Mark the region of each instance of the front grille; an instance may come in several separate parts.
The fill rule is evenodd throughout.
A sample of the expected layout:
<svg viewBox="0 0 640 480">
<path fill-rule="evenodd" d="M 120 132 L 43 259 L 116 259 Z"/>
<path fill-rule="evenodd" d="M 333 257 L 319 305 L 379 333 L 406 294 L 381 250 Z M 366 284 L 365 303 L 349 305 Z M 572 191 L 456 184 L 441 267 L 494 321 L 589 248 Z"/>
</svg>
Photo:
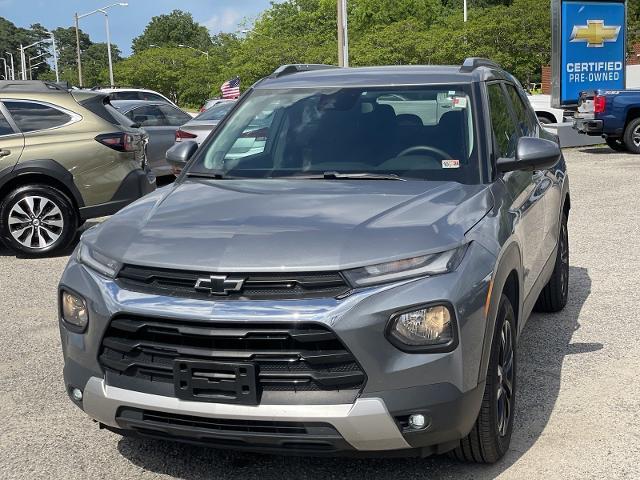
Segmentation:
<svg viewBox="0 0 640 480">
<path fill-rule="evenodd" d="M 166 393 L 173 394 L 174 374 L 174 362 L 187 360 L 221 362 L 247 362 L 256 366 L 257 375 L 258 398 L 268 392 L 323 392 L 332 391 L 349 392 L 354 399 L 365 383 L 365 374 L 352 355 L 331 330 L 320 324 L 201 322 L 182 322 L 134 317 L 116 317 L 111 322 L 104 336 L 99 357 L 100 363 L 107 373 L 107 382 L 113 385 L 122 385 L 122 380 L 131 379 L 167 385 Z"/>
<path fill-rule="evenodd" d="M 283 273 L 246 273 L 242 274 L 234 273 L 230 277 L 244 279 L 241 290 L 236 292 L 232 291 L 223 296 L 214 296 L 209 293 L 196 290 L 195 286 L 199 279 L 211 277 L 211 272 L 198 272 L 125 265 L 120 271 L 117 278 L 118 283 L 123 287 L 131 290 L 162 295 L 204 299 L 222 300 L 227 299 L 287 299 L 310 298 L 326 298 L 342 296 L 350 292 L 350 287 L 339 272 Z"/>
<path fill-rule="evenodd" d="M 258 450 L 291 450 L 300 452 L 311 451 L 332 451 L 348 449 L 348 445 L 332 425 L 324 423 L 311 423 L 212 418 L 125 407 L 121 407 L 116 414 L 116 422 L 120 428 L 144 435 L 216 446 L 233 448 L 237 447 Z"/>
</svg>

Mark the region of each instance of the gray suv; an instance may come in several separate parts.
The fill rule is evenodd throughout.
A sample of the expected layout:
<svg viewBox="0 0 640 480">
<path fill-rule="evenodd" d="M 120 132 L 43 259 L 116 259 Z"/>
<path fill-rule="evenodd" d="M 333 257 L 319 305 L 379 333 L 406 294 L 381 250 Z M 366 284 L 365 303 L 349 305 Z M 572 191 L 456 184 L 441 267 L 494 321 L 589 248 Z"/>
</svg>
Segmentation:
<svg viewBox="0 0 640 480">
<path fill-rule="evenodd" d="M 174 184 L 153 192 L 84 234 L 61 279 L 59 291 L 65 386 L 73 402 L 104 427 L 123 434 L 168 439 L 217 447 L 292 454 L 434 454 L 450 452 L 459 460 L 497 462 L 509 447 L 517 391 L 516 342 L 532 310 L 560 311 L 567 301 L 569 188 L 565 164 L 556 138 L 542 130 L 520 84 L 497 65 L 485 59 L 469 59 L 461 66 L 339 68 L 317 65 L 286 65 L 252 87 L 201 146 L 185 140 L 168 151 L 167 160 L 184 170 Z"/>
</svg>

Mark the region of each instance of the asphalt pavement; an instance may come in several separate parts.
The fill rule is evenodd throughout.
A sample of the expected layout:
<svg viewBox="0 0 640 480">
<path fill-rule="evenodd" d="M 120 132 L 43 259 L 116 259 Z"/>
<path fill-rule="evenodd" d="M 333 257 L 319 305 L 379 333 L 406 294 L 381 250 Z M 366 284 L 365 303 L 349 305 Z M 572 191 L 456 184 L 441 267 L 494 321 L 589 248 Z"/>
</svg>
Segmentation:
<svg viewBox="0 0 640 480">
<path fill-rule="evenodd" d="M 593 147 L 567 150 L 573 207 L 569 218 L 571 258 L 570 301 L 563 313 L 531 316 L 519 343 L 519 389 L 511 450 L 500 463 L 490 466 L 463 464 L 441 457 L 422 459 L 359 459 L 295 458 L 219 451 L 164 442 L 127 439 L 101 429 L 67 400 L 62 379 L 62 359 L 56 314 L 56 285 L 66 262 L 65 256 L 37 260 L 18 258 L 0 247 L 0 479 L 131 479 L 136 478 L 231 479 L 308 479 L 467 478 L 482 479 L 577 478 L 640 479 L 640 323 L 638 319 L 640 308 L 640 156 L 616 153 L 606 148 Z"/>
</svg>

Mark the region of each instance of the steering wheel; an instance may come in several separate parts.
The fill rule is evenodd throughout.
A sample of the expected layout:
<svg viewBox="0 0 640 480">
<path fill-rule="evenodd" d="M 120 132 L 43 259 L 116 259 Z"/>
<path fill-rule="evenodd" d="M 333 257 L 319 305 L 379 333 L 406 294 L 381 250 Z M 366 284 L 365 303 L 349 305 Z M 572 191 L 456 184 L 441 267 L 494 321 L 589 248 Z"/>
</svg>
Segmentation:
<svg viewBox="0 0 640 480">
<path fill-rule="evenodd" d="M 406 156 L 414 152 L 425 151 L 431 152 L 435 153 L 445 159 L 449 158 L 451 155 L 444 151 L 435 147 L 424 145 L 417 145 L 419 146 L 414 146 L 407 148 L 396 155 L 399 157 Z"/>
</svg>

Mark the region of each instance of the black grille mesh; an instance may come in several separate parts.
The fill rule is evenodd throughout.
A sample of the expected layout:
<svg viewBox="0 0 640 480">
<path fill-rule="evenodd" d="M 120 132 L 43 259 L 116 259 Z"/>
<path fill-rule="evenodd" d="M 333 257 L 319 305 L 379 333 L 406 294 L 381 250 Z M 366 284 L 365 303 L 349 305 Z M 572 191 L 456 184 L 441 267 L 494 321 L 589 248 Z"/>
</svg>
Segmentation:
<svg viewBox="0 0 640 480">
<path fill-rule="evenodd" d="M 258 373 L 258 386 L 261 391 L 319 391 L 340 390 L 359 391 L 364 384 L 365 375 L 353 356 L 343 345 L 332 331 L 320 324 L 185 322 L 133 317 L 116 317 L 111 322 L 104 336 L 99 357 L 100 364 L 108 373 L 153 382 L 174 383 L 173 365 L 175 360 L 205 360 L 228 362 L 250 362 L 257 366 Z"/>
<path fill-rule="evenodd" d="M 124 288 L 147 293 L 202 299 L 286 299 L 309 298 L 328 298 L 342 296 L 349 292 L 350 288 L 339 272 L 283 273 L 259 273 L 233 274 L 234 277 L 241 277 L 245 280 L 241 292 L 232 292 L 224 296 L 213 296 L 206 292 L 196 291 L 195 286 L 199 278 L 208 278 L 212 272 L 198 272 L 133 266 L 125 265 L 118 274 L 117 282 Z"/>
</svg>

